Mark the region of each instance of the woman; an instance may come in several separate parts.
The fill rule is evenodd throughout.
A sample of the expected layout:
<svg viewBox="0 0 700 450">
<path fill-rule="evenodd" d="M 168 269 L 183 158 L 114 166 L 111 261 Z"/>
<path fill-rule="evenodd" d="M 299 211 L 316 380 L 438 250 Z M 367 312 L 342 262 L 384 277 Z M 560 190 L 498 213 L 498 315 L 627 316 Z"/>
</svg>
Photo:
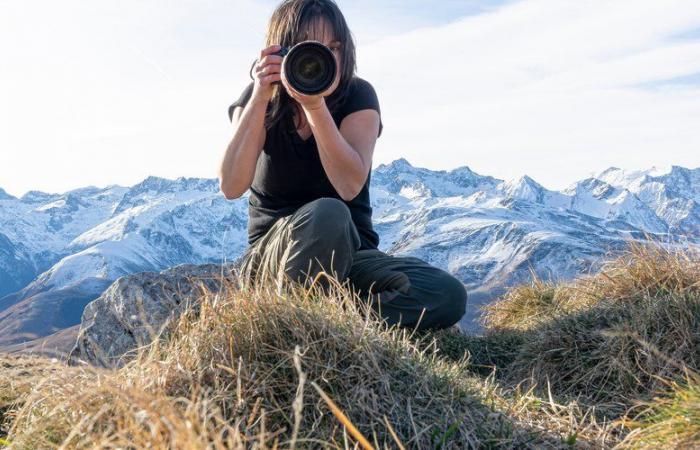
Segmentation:
<svg viewBox="0 0 700 450">
<path fill-rule="evenodd" d="M 306 284 L 322 271 L 350 284 L 387 322 L 420 329 L 448 327 L 456 323 L 464 313 L 467 295 L 463 284 L 448 273 L 414 257 L 395 257 L 378 250 L 379 237 L 372 227 L 369 191 L 373 150 L 383 128 L 377 96 L 371 84 L 356 76 L 355 46 L 344 17 L 333 0 L 285 0 L 276 8 L 269 22 L 266 44 L 254 66 L 254 79 L 228 110 L 235 131 L 221 162 L 220 187 L 227 200 L 238 198 L 249 189 L 248 247 L 241 259 L 240 273 L 246 281 L 266 276 L 280 284 L 284 279 Z M 283 46 L 288 47 L 305 40 L 317 40 L 331 49 L 338 64 L 338 73 L 333 84 L 323 94 L 308 96 L 294 91 L 281 71 L 282 57 L 273 54 Z"/>
</svg>

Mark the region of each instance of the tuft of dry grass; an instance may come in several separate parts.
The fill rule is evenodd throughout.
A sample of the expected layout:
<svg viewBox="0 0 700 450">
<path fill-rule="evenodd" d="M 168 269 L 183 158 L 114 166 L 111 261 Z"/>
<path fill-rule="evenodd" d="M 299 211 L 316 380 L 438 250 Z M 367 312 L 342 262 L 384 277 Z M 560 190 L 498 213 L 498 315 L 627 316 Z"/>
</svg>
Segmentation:
<svg viewBox="0 0 700 450">
<path fill-rule="evenodd" d="M 683 449 L 700 448 L 700 375 L 690 372 L 683 382 L 672 381 L 668 392 L 640 405 L 644 409 L 633 418 L 620 420 L 623 425 L 633 429 L 617 447 L 621 449 Z"/>
<path fill-rule="evenodd" d="M 0 439 L 4 439 L 15 409 L 22 404 L 23 400 L 39 380 L 53 376 L 64 369 L 64 365 L 53 359 L 5 354 L 0 354 Z"/>
<path fill-rule="evenodd" d="M 512 287 L 496 302 L 486 305 L 481 309 L 485 312 L 481 317 L 481 322 L 488 330 L 517 331 L 527 331 L 554 318 L 585 308 L 590 302 L 583 301 L 582 297 L 574 295 L 575 291 L 569 286 L 543 280 L 532 270 L 530 284 L 524 284 Z"/>
<path fill-rule="evenodd" d="M 685 367 L 700 369 L 700 254 L 692 248 L 671 248 L 655 243 L 631 243 L 627 250 L 604 264 L 600 272 L 562 285 L 555 285 L 535 280 L 531 285 L 513 289 L 500 300 L 486 308 L 484 322 L 489 330 L 487 334 L 520 333 L 523 343 L 506 372 L 513 381 L 530 377 L 542 384 L 548 382 L 556 393 L 567 398 L 578 398 L 591 405 L 597 404 L 600 410 L 618 414 L 638 400 L 648 399 L 661 385 L 660 378 L 674 378 L 681 375 Z"/>
<path fill-rule="evenodd" d="M 510 289 L 497 301 L 483 307 L 482 324 L 489 330 L 510 330 L 527 331 L 536 330 L 553 319 L 589 309 L 604 302 L 628 304 L 632 307 L 644 298 L 663 298 L 670 295 L 683 296 L 687 294 L 700 291 L 700 255 L 697 249 L 690 247 L 678 248 L 665 245 L 648 237 L 647 242 L 629 241 L 627 249 L 605 261 L 598 273 L 578 278 L 568 283 L 554 283 L 542 280 L 533 271 L 531 283 L 517 286 Z"/>
</svg>

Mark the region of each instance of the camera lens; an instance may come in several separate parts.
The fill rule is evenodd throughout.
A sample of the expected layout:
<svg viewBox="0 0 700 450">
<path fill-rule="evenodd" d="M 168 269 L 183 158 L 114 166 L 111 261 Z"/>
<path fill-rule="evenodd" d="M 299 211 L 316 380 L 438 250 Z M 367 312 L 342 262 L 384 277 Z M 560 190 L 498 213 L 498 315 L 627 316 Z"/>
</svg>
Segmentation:
<svg viewBox="0 0 700 450">
<path fill-rule="evenodd" d="M 312 82 L 322 76 L 325 66 L 323 59 L 319 58 L 314 55 L 305 55 L 298 60 L 297 67 L 294 68 L 300 79 L 301 79 L 305 82 Z"/>
<path fill-rule="evenodd" d="M 290 83 L 294 89 L 303 94 L 308 95 L 315 95 L 321 93 L 331 86 L 336 76 L 337 67 L 334 55 L 327 47 L 320 43 L 315 41 L 307 41 L 298 44 L 290 50 L 285 59 L 285 72 Z"/>
</svg>

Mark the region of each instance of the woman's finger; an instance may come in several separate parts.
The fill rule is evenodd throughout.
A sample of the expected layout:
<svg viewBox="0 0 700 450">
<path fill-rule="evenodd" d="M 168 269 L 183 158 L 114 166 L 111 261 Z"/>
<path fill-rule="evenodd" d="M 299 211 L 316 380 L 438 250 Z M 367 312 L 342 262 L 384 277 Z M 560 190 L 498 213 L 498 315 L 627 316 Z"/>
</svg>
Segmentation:
<svg viewBox="0 0 700 450">
<path fill-rule="evenodd" d="M 276 44 L 265 48 L 261 50 L 260 57 L 259 59 L 262 60 L 265 56 L 277 51 L 281 50 L 281 46 L 277 44 Z"/>
<path fill-rule="evenodd" d="M 282 57 L 278 55 L 268 55 L 261 59 L 259 63 L 262 68 L 266 65 L 273 64 L 281 64 L 283 57 Z"/>
<path fill-rule="evenodd" d="M 279 73 L 282 67 L 278 64 L 272 64 L 264 67 L 260 72 L 262 75 L 266 75 L 274 73 Z"/>
<path fill-rule="evenodd" d="M 275 81 L 280 81 L 280 75 L 276 73 L 275 74 L 271 74 L 264 77 L 263 78 L 264 82 L 269 83 L 271 83 Z"/>
</svg>

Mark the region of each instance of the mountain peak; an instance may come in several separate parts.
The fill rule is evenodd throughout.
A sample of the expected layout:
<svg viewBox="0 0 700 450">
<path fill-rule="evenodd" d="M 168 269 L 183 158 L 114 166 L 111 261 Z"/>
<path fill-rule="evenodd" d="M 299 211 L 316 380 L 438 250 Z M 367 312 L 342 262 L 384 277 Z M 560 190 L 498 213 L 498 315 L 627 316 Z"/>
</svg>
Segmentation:
<svg viewBox="0 0 700 450">
<path fill-rule="evenodd" d="M 10 200 L 15 199 L 17 198 L 7 193 L 4 189 L 0 188 L 0 200 Z"/>
<path fill-rule="evenodd" d="M 680 166 L 675 165 L 671 165 L 670 170 L 665 172 L 672 175 L 677 174 L 687 176 L 693 172 L 695 172 L 691 169 Z"/>
<path fill-rule="evenodd" d="M 151 175 L 146 178 L 142 181 L 133 186 L 132 189 L 140 191 L 155 190 L 160 190 L 168 187 L 172 185 L 173 181 L 168 179 L 156 176 Z"/>
<path fill-rule="evenodd" d="M 520 177 L 503 183 L 502 188 L 503 192 L 512 198 L 517 198 L 538 203 L 542 201 L 546 189 L 526 174 Z"/>
<path fill-rule="evenodd" d="M 20 199 L 23 203 L 38 203 L 49 202 L 58 199 L 62 195 L 58 194 L 46 193 L 46 192 L 34 190 L 30 190 L 23 195 Z"/>
<path fill-rule="evenodd" d="M 528 188 L 532 190 L 539 191 L 545 190 L 545 188 L 528 175 L 523 175 L 518 178 L 514 179 L 507 183 L 508 186 L 515 188 Z"/>
<path fill-rule="evenodd" d="M 621 171 L 622 169 L 618 167 L 614 166 L 611 166 L 601 172 L 600 173 L 601 176 L 615 172 Z"/>
<path fill-rule="evenodd" d="M 465 188 L 484 189 L 488 189 L 503 181 L 489 176 L 481 175 L 475 172 L 465 165 L 463 166 L 457 167 L 447 172 L 448 179 L 457 185 Z"/>
<path fill-rule="evenodd" d="M 524 175 L 520 177 L 519 182 L 525 184 L 536 187 L 539 189 L 543 189 L 542 185 L 541 185 L 528 175 Z"/>
<path fill-rule="evenodd" d="M 396 160 L 391 163 L 392 165 L 401 166 L 405 166 L 414 167 L 404 158 L 402 157 Z"/>
<path fill-rule="evenodd" d="M 130 188 L 130 195 L 135 195 L 152 191 L 161 194 L 166 192 L 170 193 L 191 190 L 195 190 L 218 191 L 218 181 L 215 179 L 191 177 L 179 177 L 175 179 L 171 179 L 155 176 L 149 176 L 142 181 L 136 184 Z"/>
<path fill-rule="evenodd" d="M 414 168 L 406 159 L 402 157 L 391 162 L 387 164 L 381 164 L 375 169 L 381 172 L 390 171 L 402 171 L 414 169 Z"/>
<path fill-rule="evenodd" d="M 480 176 L 475 172 L 468 167 L 469 166 L 463 165 L 465 166 L 460 166 L 450 170 L 449 172 L 452 174 L 462 176 L 462 177 L 467 176 Z"/>
</svg>

